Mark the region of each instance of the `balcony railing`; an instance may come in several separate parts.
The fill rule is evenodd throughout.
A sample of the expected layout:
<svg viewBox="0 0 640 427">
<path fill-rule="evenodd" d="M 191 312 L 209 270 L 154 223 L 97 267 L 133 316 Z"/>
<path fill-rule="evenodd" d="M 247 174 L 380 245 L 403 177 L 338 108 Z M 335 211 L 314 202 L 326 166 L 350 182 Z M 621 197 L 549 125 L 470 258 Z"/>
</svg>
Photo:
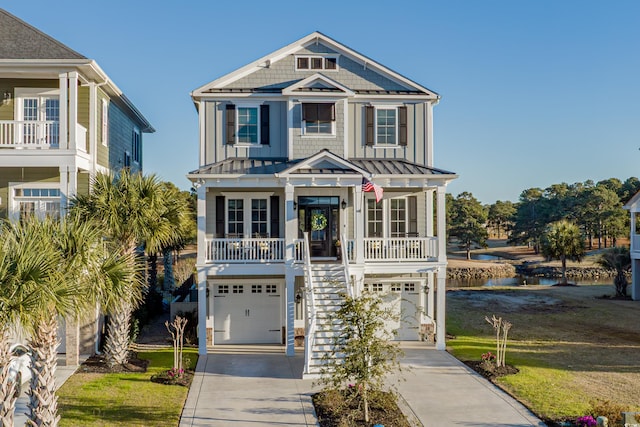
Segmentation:
<svg viewBox="0 0 640 427">
<path fill-rule="evenodd" d="M 60 125 L 58 121 L 12 121 L 0 120 L 0 148 L 35 149 L 60 149 Z M 76 147 L 83 151 L 87 151 L 86 135 L 87 129 L 76 123 L 76 136 L 77 138 Z"/>
<path fill-rule="evenodd" d="M 205 258 L 207 263 L 279 263 L 285 261 L 285 239 L 281 238 L 214 238 L 205 240 Z M 364 238 L 364 262 L 374 262 L 429 261 L 437 258 L 437 238 L 433 237 L 424 238 L 413 237 L 409 238 Z M 304 259 L 304 239 L 295 239 L 294 244 L 294 262 L 301 263 Z M 356 263 L 356 250 L 357 242 L 353 240 L 347 240 L 346 253 L 350 263 Z"/>
<path fill-rule="evenodd" d="M 417 237 L 409 238 L 364 238 L 364 257 L 366 262 L 406 261 L 422 261 L 437 258 L 437 238 L 433 237 L 427 237 L 423 238 Z"/>
<path fill-rule="evenodd" d="M 225 263 L 251 263 L 284 262 L 284 239 L 278 238 L 218 238 L 205 241 L 206 245 L 206 251 L 205 256 L 206 262 Z"/>
</svg>

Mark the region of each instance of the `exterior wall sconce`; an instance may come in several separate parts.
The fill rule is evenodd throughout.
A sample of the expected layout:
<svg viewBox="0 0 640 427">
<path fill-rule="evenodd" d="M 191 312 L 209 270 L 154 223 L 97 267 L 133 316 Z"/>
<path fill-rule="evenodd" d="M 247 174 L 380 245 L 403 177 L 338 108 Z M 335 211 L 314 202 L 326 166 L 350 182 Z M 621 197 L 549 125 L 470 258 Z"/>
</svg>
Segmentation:
<svg viewBox="0 0 640 427">
<path fill-rule="evenodd" d="M 297 208 L 297 202 L 295 201 L 293 201 L 293 210 L 295 211 Z"/>
<path fill-rule="evenodd" d="M 2 104 L 5 105 L 9 104 L 9 101 L 10 103 L 12 97 L 12 93 L 9 91 L 5 91 L 3 94 Z"/>
<path fill-rule="evenodd" d="M 298 291 L 295 296 L 295 301 L 298 305 L 300 303 L 302 299 L 302 295 L 301 295 L 300 291 Z"/>
<path fill-rule="evenodd" d="M 343 199 L 341 203 L 341 207 L 344 211 L 345 208 L 346 210 L 347 204 L 346 200 Z"/>
</svg>

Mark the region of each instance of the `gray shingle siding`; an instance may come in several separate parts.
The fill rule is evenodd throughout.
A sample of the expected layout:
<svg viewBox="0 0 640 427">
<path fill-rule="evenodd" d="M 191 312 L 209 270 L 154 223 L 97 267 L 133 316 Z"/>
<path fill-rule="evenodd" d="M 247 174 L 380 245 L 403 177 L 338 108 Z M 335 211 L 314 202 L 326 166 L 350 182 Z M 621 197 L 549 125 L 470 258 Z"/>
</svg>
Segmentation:
<svg viewBox="0 0 640 427">
<path fill-rule="evenodd" d="M 290 55 L 272 64 L 268 68 L 264 68 L 253 73 L 228 85 L 227 88 L 260 88 L 269 87 L 284 88 L 298 81 L 317 73 L 321 73 L 332 79 L 353 90 L 406 90 L 407 88 L 389 79 L 370 69 L 366 69 L 360 64 L 344 56 L 338 59 L 339 71 L 316 70 L 300 71 L 295 71 L 295 55 Z M 297 54 L 313 53 L 302 50 Z"/>
<path fill-rule="evenodd" d="M 292 143 L 293 149 L 292 159 L 302 159 L 310 156 L 325 148 L 338 155 L 344 156 L 344 113 L 343 102 L 340 101 L 335 103 L 336 109 L 335 136 L 316 138 L 302 135 L 302 104 L 295 105 L 293 111 L 293 139 Z"/>
</svg>

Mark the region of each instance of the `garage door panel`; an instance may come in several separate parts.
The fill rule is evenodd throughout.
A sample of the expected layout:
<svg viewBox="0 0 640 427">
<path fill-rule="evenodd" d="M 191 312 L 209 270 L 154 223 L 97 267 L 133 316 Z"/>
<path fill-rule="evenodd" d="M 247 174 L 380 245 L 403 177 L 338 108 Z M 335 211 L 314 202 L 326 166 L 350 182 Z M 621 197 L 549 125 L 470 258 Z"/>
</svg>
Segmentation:
<svg viewBox="0 0 640 427">
<path fill-rule="evenodd" d="M 280 284 L 244 284 L 216 285 L 214 296 L 214 343 L 223 344 L 246 344 L 281 343 L 280 310 Z"/>
</svg>

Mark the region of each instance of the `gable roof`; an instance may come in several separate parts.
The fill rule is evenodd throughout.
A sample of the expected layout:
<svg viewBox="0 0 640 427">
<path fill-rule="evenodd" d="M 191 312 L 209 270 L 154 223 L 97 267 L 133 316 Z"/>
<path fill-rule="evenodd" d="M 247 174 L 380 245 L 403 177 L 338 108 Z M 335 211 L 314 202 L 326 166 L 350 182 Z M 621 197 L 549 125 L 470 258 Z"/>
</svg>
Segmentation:
<svg viewBox="0 0 640 427">
<path fill-rule="evenodd" d="M 193 98 L 212 92 L 225 92 L 224 88 L 229 86 L 234 82 L 255 72 L 269 67 L 278 61 L 315 43 L 322 43 L 339 54 L 345 56 L 366 68 L 373 70 L 377 73 L 391 80 L 406 89 L 393 91 L 404 94 L 418 94 L 425 95 L 437 100 L 441 97 L 436 93 L 381 64 L 321 33 L 316 31 L 280 49 L 196 89 L 191 94 Z"/>
<path fill-rule="evenodd" d="M 58 41 L 25 22 L 3 9 L 0 9 L 0 59 L 88 59 L 80 54 Z"/>
<path fill-rule="evenodd" d="M 317 73 L 293 84 L 281 90 L 283 95 L 297 95 L 306 92 L 316 92 L 327 93 L 331 95 L 336 93 L 353 96 L 354 92 L 345 86 L 319 73 Z"/>
</svg>

